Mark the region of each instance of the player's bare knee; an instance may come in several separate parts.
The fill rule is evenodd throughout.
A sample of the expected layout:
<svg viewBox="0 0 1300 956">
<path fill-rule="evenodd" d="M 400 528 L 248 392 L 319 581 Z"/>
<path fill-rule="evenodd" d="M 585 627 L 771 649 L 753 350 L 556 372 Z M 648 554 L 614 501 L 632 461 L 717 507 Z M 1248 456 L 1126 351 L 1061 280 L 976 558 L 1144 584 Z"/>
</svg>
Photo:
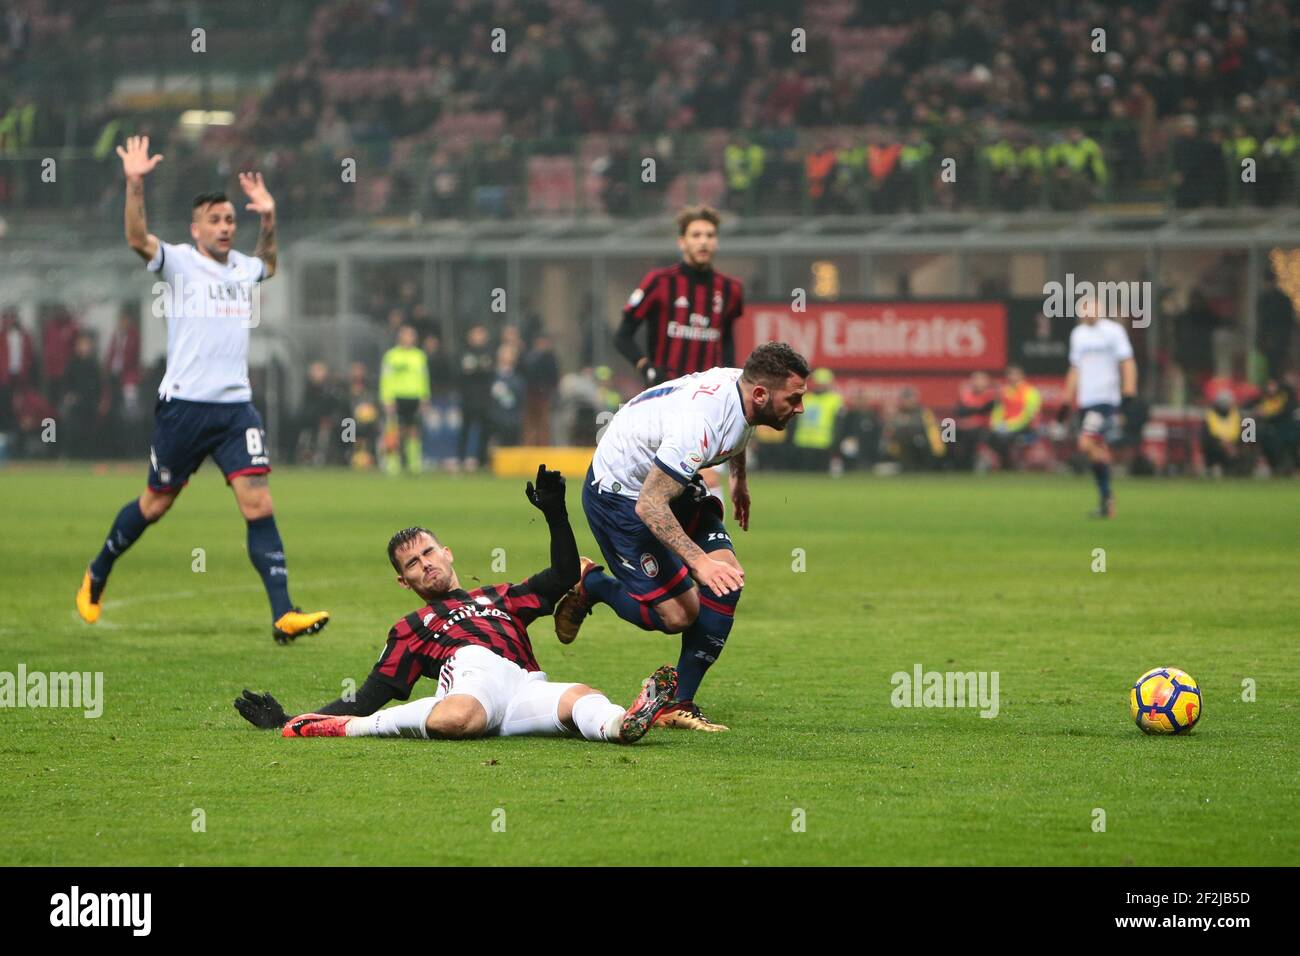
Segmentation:
<svg viewBox="0 0 1300 956">
<path fill-rule="evenodd" d="M 468 738 L 482 735 L 486 728 L 487 716 L 483 707 L 475 697 L 467 695 L 453 695 L 444 699 L 434 706 L 426 721 L 426 728 L 432 736 L 448 738 Z"/>
<path fill-rule="evenodd" d="M 556 716 L 559 721 L 570 728 L 574 727 L 572 714 L 574 705 L 580 698 L 593 694 L 598 694 L 602 692 L 584 684 L 575 684 L 564 692 L 558 700 Z"/>
<path fill-rule="evenodd" d="M 168 511 L 174 502 L 177 492 L 159 492 L 148 488 L 139 498 L 138 505 L 145 520 L 151 523 L 156 521 Z"/>
<path fill-rule="evenodd" d="M 602 692 L 585 684 L 575 684 L 564 692 L 560 699 L 561 706 L 568 705 L 570 706 L 580 698 L 593 693 L 598 694 Z"/>
<path fill-rule="evenodd" d="M 273 509 L 271 500 L 268 494 L 265 499 L 252 503 L 240 503 L 240 510 L 246 520 L 252 521 L 267 517 L 273 514 Z"/>
<path fill-rule="evenodd" d="M 709 553 L 709 557 L 719 562 L 728 564 L 739 569 L 741 566 L 739 561 L 734 552 L 726 548 L 722 548 Z"/>
<path fill-rule="evenodd" d="M 239 508 L 246 520 L 252 521 L 270 516 L 273 512 L 273 505 L 271 495 L 268 489 L 264 487 L 257 489 L 250 489 L 236 492 L 236 497 Z"/>
<path fill-rule="evenodd" d="M 680 633 L 693 624 L 699 613 L 699 604 L 698 595 L 695 590 L 691 590 L 676 598 L 656 605 L 656 609 L 667 633 Z"/>
</svg>

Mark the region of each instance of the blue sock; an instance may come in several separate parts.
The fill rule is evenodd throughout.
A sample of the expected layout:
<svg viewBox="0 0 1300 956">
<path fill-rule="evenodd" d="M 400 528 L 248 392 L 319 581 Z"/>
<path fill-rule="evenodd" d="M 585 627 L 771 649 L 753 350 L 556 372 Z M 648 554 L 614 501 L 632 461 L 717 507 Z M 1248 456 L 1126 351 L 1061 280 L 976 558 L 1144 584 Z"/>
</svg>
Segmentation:
<svg viewBox="0 0 1300 956">
<path fill-rule="evenodd" d="M 645 630 L 665 631 L 663 621 L 653 606 L 636 600 L 617 579 L 601 571 L 593 570 L 584 577 L 584 589 L 595 601 L 609 605 L 620 618 Z"/>
<path fill-rule="evenodd" d="M 89 566 L 92 578 L 101 588 L 109 575 L 116 560 L 142 535 L 149 525 L 140 508 L 138 499 L 134 499 L 121 508 L 115 519 L 104 544 L 99 553 Z"/>
<path fill-rule="evenodd" d="M 251 562 L 261 576 L 271 604 L 273 620 L 277 620 L 284 614 L 294 608 L 288 594 L 287 573 L 282 542 L 273 515 L 269 515 L 262 518 L 247 521 L 247 547 Z"/>
<path fill-rule="evenodd" d="M 1094 463 L 1092 467 L 1101 498 L 1103 503 L 1111 497 L 1110 480 L 1110 463 Z"/>
<path fill-rule="evenodd" d="M 733 591 L 722 598 L 700 589 L 700 612 L 696 620 L 682 635 L 681 653 L 677 667 L 679 679 L 677 700 L 693 700 L 705 674 L 721 653 L 733 625 L 735 608 L 740 598 L 741 591 Z"/>
</svg>

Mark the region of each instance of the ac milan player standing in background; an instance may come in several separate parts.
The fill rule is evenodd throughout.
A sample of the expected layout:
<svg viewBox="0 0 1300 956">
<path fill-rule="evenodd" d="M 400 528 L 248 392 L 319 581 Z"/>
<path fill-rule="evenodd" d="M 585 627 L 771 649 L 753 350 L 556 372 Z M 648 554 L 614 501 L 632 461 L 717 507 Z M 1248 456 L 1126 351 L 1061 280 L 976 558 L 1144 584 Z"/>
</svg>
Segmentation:
<svg viewBox="0 0 1300 956">
<path fill-rule="evenodd" d="M 712 266 L 718 243 L 719 214 L 708 206 L 692 206 L 681 210 L 677 219 L 682 260 L 671 266 L 650 271 L 635 289 L 624 308 L 622 323 L 615 338 L 618 349 L 634 366 L 648 385 L 721 366 L 735 366 L 733 327 L 743 313 L 743 287 L 739 280 L 715 271 Z M 642 324 L 649 326 L 647 349 L 643 349 L 636 338 Z"/>
<path fill-rule="evenodd" d="M 632 293 L 623 310 L 623 318 L 615 339 L 616 348 L 633 364 L 647 386 L 717 367 L 736 367 L 734 325 L 743 314 L 743 287 L 740 280 L 712 269 L 718 245 L 719 214 L 712 207 L 686 206 L 676 217 L 682 259 L 674 265 L 650 271 Z M 648 348 L 643 349 L 637 338 L 642 325 L 647 326 Z M 708 473 L 702 475 L 716 495 L 719 489 Z"/>
</svg>

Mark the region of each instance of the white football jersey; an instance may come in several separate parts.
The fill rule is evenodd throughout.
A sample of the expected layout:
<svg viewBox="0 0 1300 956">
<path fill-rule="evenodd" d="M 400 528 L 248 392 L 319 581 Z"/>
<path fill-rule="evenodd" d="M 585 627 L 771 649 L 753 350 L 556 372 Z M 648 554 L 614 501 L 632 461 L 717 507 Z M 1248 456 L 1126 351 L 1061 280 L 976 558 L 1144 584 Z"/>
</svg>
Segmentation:
<svg viewBox="0 0 1300 956">
<path fill-rule="evenodd" d="M 643 391 L 621 408 L 606 428 L 597 445 L 592 467 L 595 482 L 601 489 L 636 499 L 651 468 L 660 466 L 684 485 L 700 470 L 729 460 L 745 448 L 755 428 L 746 422 L 739 384 L 742 369 L 721 367 L 671 380 Z"/>
<path fill-rule="evenodd" d="M 1101 318 L 1091 325 L 1082 322 L 1074 327 L 1070 335 L 1069 352 L 1070 365 L 1078 369 L 1078 386 L 1077 407 L 1084 408 L 1101 404 L 1119 405 L 1121 401 L 1121 387 L 1120 364 L 1134 355 L 1124 327 L 1114 320 Z"/>
<path fill-rule="evenodd" d="M 146 267 L 151 271 L 159 273 L 167 288 L 155 290 L 155 302 L 160 301 L 167 324 L 167 370 L 158 390 L 160 398 L 229 403 L 250 401 L 251 393 L 247 365 L 250 330 L 254 320 L 255 285 L 263 279 L 265 270 L 263 260 L 231 250 L 225 265 L 200 254 L 193 245 L 177 245 L 159 242 L 158 251 Z"/>
</svg>

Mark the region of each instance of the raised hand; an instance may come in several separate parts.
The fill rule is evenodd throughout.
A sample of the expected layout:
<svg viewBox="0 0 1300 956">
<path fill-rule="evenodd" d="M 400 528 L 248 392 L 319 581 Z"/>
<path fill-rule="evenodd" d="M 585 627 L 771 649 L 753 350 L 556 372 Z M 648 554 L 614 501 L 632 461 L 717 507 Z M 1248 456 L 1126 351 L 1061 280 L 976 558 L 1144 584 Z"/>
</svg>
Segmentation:
<svg viewBox="0 0 1300 956">
<path fill-rule="evenodd" d="M 143 177 L 153 170 L 165 157 L 160 153 L 150 157 L 148 153 L 149 141 L 149 136 L 131 136 L 127 138 L 125 149 L 122 145 L 116 147 L 116 153 L 121 157 L 125 176 L 130 179 Z"/>
<path fill-rule="evenodd" d="M 526 496 L 531 503 L 545 514 L 566 513 L 565 500 L 565 485 L 564 478 L 558 470 L 547 470 L 543 463 L 538 469 L 536 484 L 530 480 L 526 486 Z"/>
<path fill-rule="evenodd" d="M 274 200 L 265 186 L 261 172 L 240 172 L 239 177 L 239 182 L 249 200 L 245 208 L 261 215 L 268 215 L 274 212 L 275 208 Z"/>
</svg>

